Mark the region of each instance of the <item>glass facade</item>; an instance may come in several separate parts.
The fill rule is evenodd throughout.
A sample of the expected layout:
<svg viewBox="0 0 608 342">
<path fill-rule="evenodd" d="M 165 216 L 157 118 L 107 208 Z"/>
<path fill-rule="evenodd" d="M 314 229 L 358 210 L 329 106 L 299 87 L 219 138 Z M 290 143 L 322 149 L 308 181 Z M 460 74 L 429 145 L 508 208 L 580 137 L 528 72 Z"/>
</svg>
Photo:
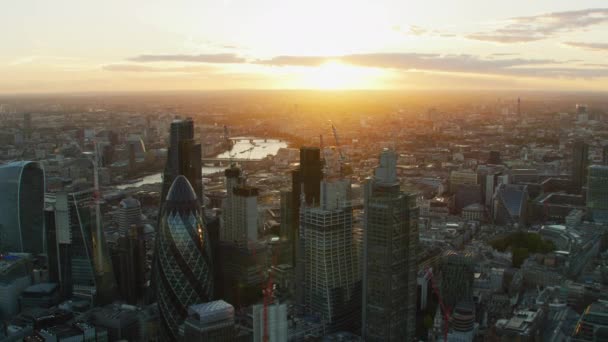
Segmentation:
<svg viewBox="0 0 608 342">
<path fill-rule="evenodd" d="M 608 166 L 600 165 L 593 165 L 588 168 L 587 201 L 587 207 L 589 208 L 592 218 L 595 222 L 608 223 Z"/>
<path fill-rule="evenodd" d="M 173 183 L 168 193 L 160 221 L 156 243 L 155 285 L 161 317 L 161 339 L 168 341 L 176 341 L 179 337 L 179 327 L 187 317 L 188 307 L 195 304 L 207 302 L 212 299 L 213 289 L 212 255 L 208 232 L 203 225 L 198 200 L 193 188 L 184 176 L 178 176 Z"/>
<path fill-rule="evenodd" d="M 45 189 L 44 170 L 38 162 L 20 161 L 0 166 L 0 214 L 0 251 L 9 252 L 26 252 L 35 254 L 43 253 L 45 249 L 44 228 L 44 195 Z"/>
</svg>

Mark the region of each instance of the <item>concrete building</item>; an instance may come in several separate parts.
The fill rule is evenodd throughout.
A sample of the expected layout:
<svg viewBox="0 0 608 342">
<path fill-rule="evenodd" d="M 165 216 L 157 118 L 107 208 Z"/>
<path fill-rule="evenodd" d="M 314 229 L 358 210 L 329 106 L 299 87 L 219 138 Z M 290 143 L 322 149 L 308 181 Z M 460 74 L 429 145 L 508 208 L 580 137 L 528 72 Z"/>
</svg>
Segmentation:
<svg viewBox="0 0 608 342">
<path fill-rule="evenodd" d="M 0 319 L 8 319 L 19 313 L 19 296 L 25 289 L 31 285 L 32 279 L 31 275 L 32 267 L 32 259 L 30 254 L 16 253 L 3 255 L 0 259 Z"/>
<path fill-rule="evenodd" d="M 235 326 L 234 307 L 223 300 L 219 300 L 201 304 L 191 305 L 188 309 L 188 315 L 183 325 L 180 329 L 180 340 L 185 342 L 196 341 L 230 342 L 235 340 Z"/>
<path fill-rule="evenodd" d="M 539 309 L 535 310 L 521 310 L 514 312 L 514 316 L 509 319 L 500 319 L 495 323 L 496 333 L 500 341 L 518 341 L 527 342 L 540 341 L 543 333 L 543 325 L 546 314 L 543 309 Z"/>
<path fill-rule="evenodd" d="M 365 212 L 364 218 L 362 335 L 366 341 L 408 341 L 413 339 L 415 334 L 416 293 L 417 279 L 417 257 L 418 231 L 417 226 L 418 210 L 415 197 L 400 190 L 400 183 L 396 176 L 396 153 L 386 149 L 380 155 L 380 165 L 376 168 L 373 179 L 367 181 L 365 188 L 364 201 Z"/>
</svg>

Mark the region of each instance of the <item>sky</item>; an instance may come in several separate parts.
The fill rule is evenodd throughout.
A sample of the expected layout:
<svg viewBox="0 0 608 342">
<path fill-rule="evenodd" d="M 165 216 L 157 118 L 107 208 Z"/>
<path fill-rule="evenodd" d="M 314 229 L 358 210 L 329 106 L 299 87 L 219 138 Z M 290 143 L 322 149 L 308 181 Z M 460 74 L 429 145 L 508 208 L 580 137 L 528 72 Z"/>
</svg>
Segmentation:
<svg viewBox="0 0 608 342">
<path fill-rule="evenodd" d="M 514 0 L 509 1 L 479 0 L 346 0 L 214 0 L 115 0 L 93 1 L 71 0 L 20 0 L 4 3 L 0 16 L 0 93 L 257 89 L 500 89 L 588 91 L 608 91 L 608 1 Z"/>
</svg>

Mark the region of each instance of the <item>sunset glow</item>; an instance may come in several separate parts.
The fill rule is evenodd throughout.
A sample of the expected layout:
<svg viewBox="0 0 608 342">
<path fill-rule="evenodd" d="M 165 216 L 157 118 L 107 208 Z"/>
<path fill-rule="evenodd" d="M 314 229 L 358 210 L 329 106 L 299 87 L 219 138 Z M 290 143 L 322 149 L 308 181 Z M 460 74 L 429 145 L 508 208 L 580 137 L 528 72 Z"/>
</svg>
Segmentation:
<svg viewBox="0 0 608 342">
<path fill-rule="evenodd" d="M 433 0 L 423 2 L 383 0 L 379 1 L 281 1 L 273 0 L 243 1 L 237 0 L 156 2 L 111 0 L 92 5 L 72 0 L 47 2 L 26 0 L 10 3 L 0 14 L 0 28 L 4 33 L 0 46 L 0 92 L 9 93 L 93 91 L 252 89 L 304 88 L 309 89 L 486 89 L 491 79 L 491 89 L 580 90 L 600 90 L 608 88 L 608 65 L 604 62 L 608 49 L 605 32 L 608 25 L 608 12 L 603 1 L 587 0 L 574 3 L 566 0 L 516 1 L 508 4 L 475 0 L 456 2 Z"/>
</svg>

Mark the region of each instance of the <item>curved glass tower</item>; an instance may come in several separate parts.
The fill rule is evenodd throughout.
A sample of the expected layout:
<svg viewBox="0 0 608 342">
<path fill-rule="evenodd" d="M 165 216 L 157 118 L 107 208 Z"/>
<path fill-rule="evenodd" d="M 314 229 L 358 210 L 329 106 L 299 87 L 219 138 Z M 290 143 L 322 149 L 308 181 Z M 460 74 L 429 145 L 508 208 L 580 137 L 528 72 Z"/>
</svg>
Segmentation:
<svg viewBox="0 0 608 342">
<path fill-rule="evenodd" d="M 187 316 L 189 305 L 212 301 L 213 286 L 211 248 L 208 234 L 203 224 L 197 197 L 193 188 L 186 178 L 180 175 L 175 180 L 169 189 L 165 204 L 162 210 L 156 243 L 156 260 L 155 283 L 162 324 L 161 329 L 161 340 L 174 341 L 178 340 L 179 332 L 179 327 Z"/>
<path fill-rule="evenodd" d="M 0 252 L 24 252 L 37 254 L 44 252 L 44 198 L 45 186 L 44 171 L 41 163 L 28 161 L 19 161 L 0 166 Z"/>
</svg>

